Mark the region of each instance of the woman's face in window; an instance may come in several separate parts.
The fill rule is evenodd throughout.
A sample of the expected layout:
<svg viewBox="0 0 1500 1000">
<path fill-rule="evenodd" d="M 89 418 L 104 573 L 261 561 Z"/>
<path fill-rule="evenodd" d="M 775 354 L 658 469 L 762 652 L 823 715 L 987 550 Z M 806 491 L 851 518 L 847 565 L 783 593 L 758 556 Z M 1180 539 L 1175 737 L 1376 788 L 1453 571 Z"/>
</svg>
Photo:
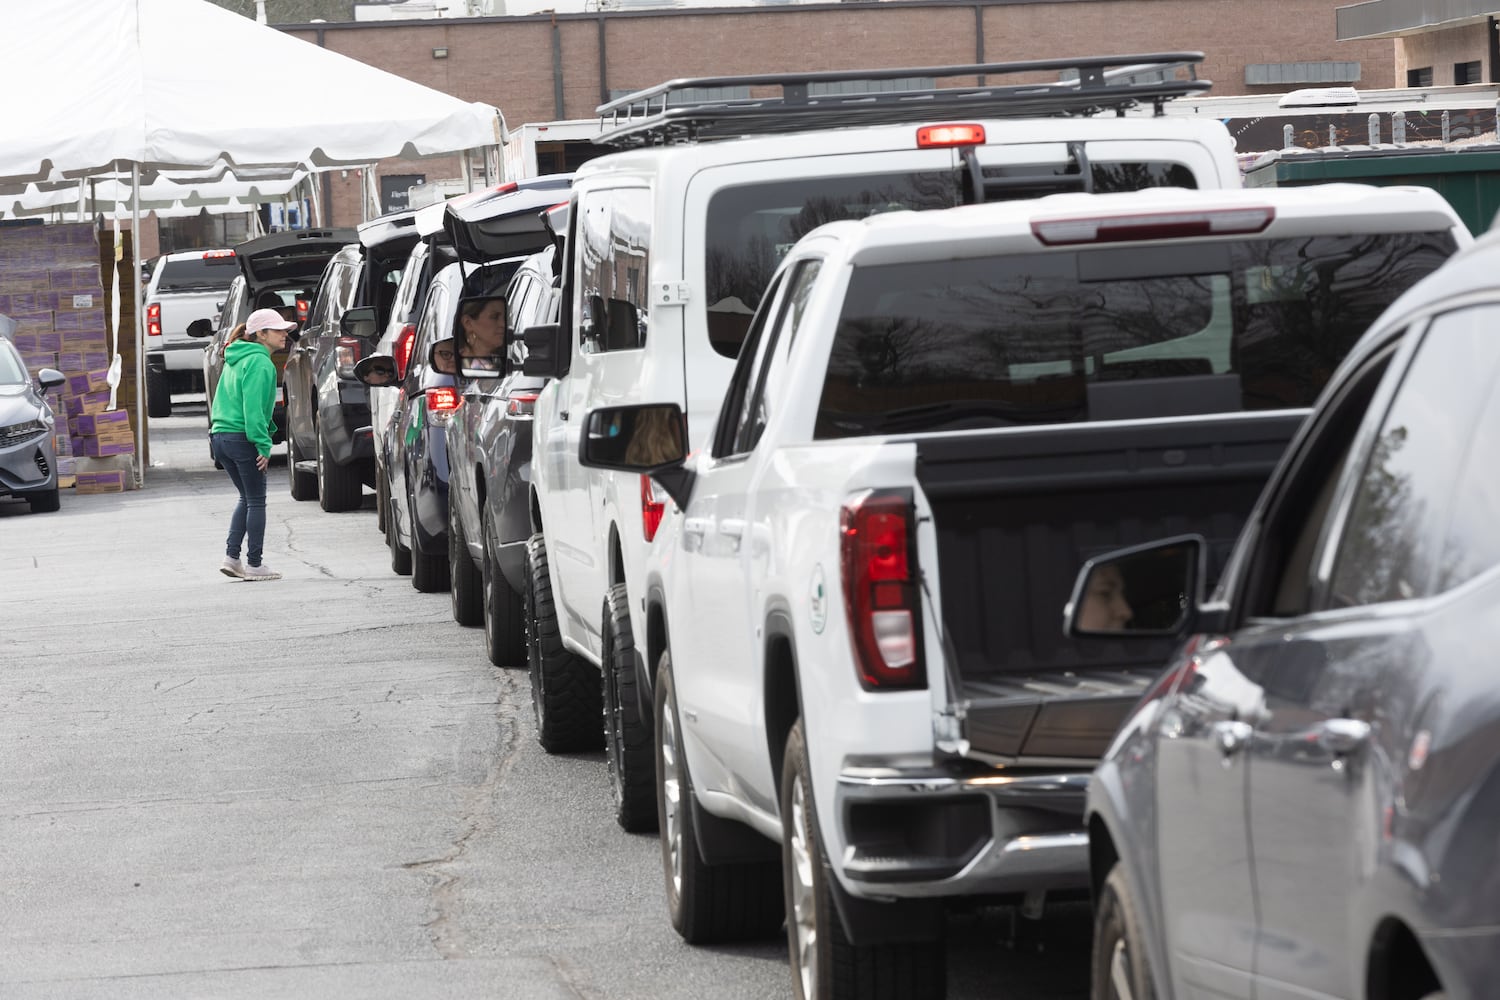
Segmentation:
<svg viewBox="0 0 1500 1000">
<path fill-rule="evenodd" d="M 506 316 L 505 301 L 501 299 L 488 299 L 475 316 L 461 315 L 467 348 L 466 355 L 480 357 L 495 355 L 503 351 L 505 344 L 505 326 Z"/>
</svg>

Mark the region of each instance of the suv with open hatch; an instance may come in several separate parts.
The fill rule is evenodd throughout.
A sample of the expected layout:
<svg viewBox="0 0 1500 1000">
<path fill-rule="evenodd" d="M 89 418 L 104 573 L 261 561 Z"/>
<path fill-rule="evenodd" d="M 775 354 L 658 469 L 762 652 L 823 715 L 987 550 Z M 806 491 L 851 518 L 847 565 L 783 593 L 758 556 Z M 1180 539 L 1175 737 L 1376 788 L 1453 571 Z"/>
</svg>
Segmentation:
<svg viewBox="0 0 1500 1000">
<path fill-rule="evenodd" d="M 1136 653 L 1176 640 L 1166 671 L 1129 715 L 1089 786 L 1087 813 L 1096 914 L 1093 971 L 1096 998 L 1346 998 L 1350 1000 L 1474 1000 L 1494 996 L 1500 977 L 1500 689 L 1493 666 L 1500 619 L 1500 235 L 1493 231 L 1393 304 L 1345 359 L 1253 510 L 1216 589 L 1207 539 L 1193 534 L 1099 556 L 1081 572 L 1068 616 L 1072 634 Z M 1112 617 L 1097 615 L 1090 594 L 1115 591 L 1127 610 Z"/>
<path fill-rule="evenodd" d="M 670 500 L 642 569 L 643 653 L 654 666 L 656 791 L 670 918 L 689 942 L 773 932 L 784 920 L 798 998 L 928 998 L 943 994 L 942 910 L 949 899 L 1012 897 L 1036 914 L 1049 894 L 1087 892 L 1090 850 L 1082 816 L 1089 776 L 1121 721 L 1158 675 L 1169 646 L 1066 634 L 1057 625 L 1079 567 L 1097 553 L 1172 532 L 1202 532 L 1214 572 L 1321 388 L 1373 317 L 1470 239 L 1450 205 L 1429 188 L 1319 188 L 1069 195 L 932 212 L 895 212 L 824 225 L 796 243 L 768 284 L 709 438 L 692 457 L 679 401 L 596 408 L 578 415 L 583 465 L 652 476 Z"/>
</svg>

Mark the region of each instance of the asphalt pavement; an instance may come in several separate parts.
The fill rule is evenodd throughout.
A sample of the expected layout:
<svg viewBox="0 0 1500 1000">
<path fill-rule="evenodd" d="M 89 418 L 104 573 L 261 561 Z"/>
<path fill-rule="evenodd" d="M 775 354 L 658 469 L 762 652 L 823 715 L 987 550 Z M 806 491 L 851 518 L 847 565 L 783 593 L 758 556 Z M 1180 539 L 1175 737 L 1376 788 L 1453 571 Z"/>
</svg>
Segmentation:
<svg viewBox="0 0 1500 1000">
<path fill-rule="evenodd" d="M 784 942 L 693 949 L 667 924 L 656 836 L 623 834 L 613 822 L 602 754 L 547 756 L 536 743 L 525 671 L 489 666 L 480 631 L 455 625 L 446 595 L 419 594 L 391 571 L 368 493 L 365 510 L 333 515 L 289 498 L 283 448 L 272 467 L 265 558 L 285 579 L 246 584 L 217 572 L 235 490 L 209 460 L 202 403 L 151 423 L 152 461 L 142 491 L 91 496 L 65 491 L 60 513 L 31 515 L 26 505 L 0 499 L 0 996 L 9 1000 L 146 997 L 656 1000 L 767 1000 L 791 996 Z M 1086 998 L 1088 909 L 1069 904 L 1032 923 L 1008 908 L 982 908 L 950 920 L 950 998 Z"/>
</svg>

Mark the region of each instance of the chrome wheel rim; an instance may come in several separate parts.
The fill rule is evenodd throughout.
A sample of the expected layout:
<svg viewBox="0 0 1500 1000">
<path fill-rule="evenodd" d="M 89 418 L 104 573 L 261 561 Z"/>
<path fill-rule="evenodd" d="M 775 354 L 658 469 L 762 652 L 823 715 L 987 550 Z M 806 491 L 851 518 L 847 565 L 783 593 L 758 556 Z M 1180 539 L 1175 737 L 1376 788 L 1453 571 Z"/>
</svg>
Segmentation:
<svg viewBox="0 0 1500 1000">
<path fill-rule="evenodd" d="M 1130 979 L 1130 955 L 1123 937 L 1115 942 L 1110 961 L 1110 979 L 1113 995 L 1120 1000 L 1134 1000 Z"/>
<path fill-rule="evenodd" d="M 804 785 L 800 773 L 793 780 L 791 792 L 791 826 L 789 846 L 791 864 L 788 872 L 791 888 L 791 916 L 795 929 L 796 957 L 803 998 L 814 997 L 817 978 L 817 931 L 815 909 L 815 894 L 810 822 Z"/>
<path fill-rule="evenodd" d="M 660 741 L 661 769 L 661 783 L 664 805 L 664 845 L 667 852 L 673 896 L 680 900 L 682 887 L 682 835 L 680 811 L 683 807 L 681 774 L 675 736 L 675 699 L 670 690 L 665 698 Z"/>
</svg>

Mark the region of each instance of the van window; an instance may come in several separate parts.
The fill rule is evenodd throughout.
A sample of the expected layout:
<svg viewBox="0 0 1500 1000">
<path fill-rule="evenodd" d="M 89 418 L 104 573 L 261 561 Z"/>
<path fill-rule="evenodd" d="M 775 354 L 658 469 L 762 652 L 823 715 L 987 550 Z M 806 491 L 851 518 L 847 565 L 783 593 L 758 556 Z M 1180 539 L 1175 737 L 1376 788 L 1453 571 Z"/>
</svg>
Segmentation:
<svg viewBox="0 0 1500 1000">
<path fill-rule="evenodd" d="M 643 348 L 647 336 L 648 318 L 647 287 L 652 199 L 648 190 L 641 187 L 600 191 L 587 196 L 581 201 L 577 232 L 583 250 L 578 283 L 583 292 L 582 315 L 579 330 L 581 348 L 585 354 Z"/>
<path fill-rule="evenodd" d="M 1309 407 L 1362 331 L 1402 292 L 1441 264 L 1456 248 L 1448 232 L 1318 236 L 994 256 L 861 267 L 851 276 L 826 372 L 815 432 L 821 438 L 948 428 L 1121 419 Z"/>
<path fill-rule="evenodd" d="M 238 258 L 230 253 L 220 256 L 203 256 L 172 260 L 162 260 L 158 266 L 160 273 L 156 288 L 157 292 L 227 289 L 233 279 L 241 273 Z"/>
<path fill-rule="evenodd" d="M 706 250 L 706 318 L 710 343 L 723 357 L 736 357 L 762 295 L 782 258 L 802 236 L 826 222 L 862 218 L 887 211 L 936 209 L 959 205 L 962 197 L 956 174 L 944 171 L 830 176 L 723 188 L 711 197 L 707 211 Z"/>
</svg>

